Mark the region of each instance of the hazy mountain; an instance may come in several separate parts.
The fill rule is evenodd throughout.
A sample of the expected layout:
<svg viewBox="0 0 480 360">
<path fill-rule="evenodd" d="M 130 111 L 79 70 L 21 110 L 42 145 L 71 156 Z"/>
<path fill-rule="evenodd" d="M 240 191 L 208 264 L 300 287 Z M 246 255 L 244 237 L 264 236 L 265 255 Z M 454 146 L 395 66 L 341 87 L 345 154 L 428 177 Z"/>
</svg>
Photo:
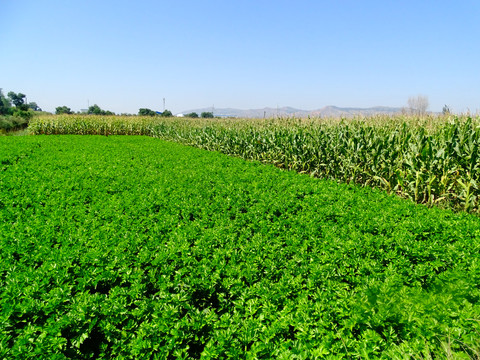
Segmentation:
<svg viewBox="0 0 480 360">
<path fill-rule="evenodd" d="M 363 116 L 379 114 L 393 114 L 401 112 L 402 108 L 380 106 L 368 108 L 351 108 L 347 107 L 343 108 L 334 106 L 327 106 L 317 110 L 305 110 L 288 107 L 273 108 L 267 107 L 260 109 L 249 109 L 247 110 L 231 108 L 213 108 L 214 115 L 224 117 L 255 118 L 272 117 L 279 116 L 283 117 L 287 116 L 304 117 L 310 116 L 315 117 L 351 117 L 357 115 L 363 115 Z M 182 114 L 194 112 L 198 113 L 199 115 L 203 112 L 212 112 L 212 107 L 207 108 L 194 109 L 183 111 Z"/>
<path fill-rule="evenodd" d="M 351 108 L 347 107 L 343 108 L 334 106 L 326 106 L 326 107 L 316 110 L 310 112 L 309 116 L 334 117 L 338 117 L 342 116 L 349 117 L 358 115 L 369 116 L 369 115 L 384 114 L 390 115 L 401 112 L 403 108 L 381 106 L 366 108 Z"/>
</svg>

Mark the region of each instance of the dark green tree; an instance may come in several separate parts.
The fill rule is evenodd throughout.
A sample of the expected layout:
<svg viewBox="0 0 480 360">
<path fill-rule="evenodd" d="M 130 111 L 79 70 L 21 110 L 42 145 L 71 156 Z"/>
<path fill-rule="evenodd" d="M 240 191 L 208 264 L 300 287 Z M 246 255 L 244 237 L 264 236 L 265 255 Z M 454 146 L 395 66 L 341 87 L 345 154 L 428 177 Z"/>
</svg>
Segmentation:
<svg viewBox="0 0 480 360">
<path fill-rule="evenodd" d="M 156 112 L 150 109 L 146 108 L 140 108 L 138 114 L 140 116 L 155 116 L 156 114 Z"/>
<path fill-rule="evenodd" d="M 28 111 L 29 107 L 25 104 L 24 100 L 26 96 L 25 94 L 19 93 L 17 94 L 11 91 L 7 94 L 11 102 L 15 106 L 16 110 L 24 111 L 24 112 Z"/>
<path fill-rule="evenodd" d="M 56 107 L 56 114 L 73 114 L 73 113 L 69 107 L 65 106 L 59 106 L 61 107 Z"/>
<path fill-rule="evenodd" d="M 161 116 L 165 117 L 169 117 L 173 116 L 172 112 L 169 110 L 165 110 L 163 111 Z"/>
<path fill-rule="evenodd" d="M 201 114 L 201 118 L 212 118 L 214 117 L 213 112 L 202 112 Z"/>
<path fill-rule="evenodd" d="M 97 104 L 91 105 L 88 109 L 87 113 L 90 114 L 97 115 L 101 115 L 103 111 Z"/>
<path fill-rule="evenodd" d="M 24 100 L 27 96 L 25 94 L 19 93 L 17 94 L 11 91 L 7 94 L 10 101 L 10 102 L 14 104 L 15 108 L 9 110 L 9 112 L 15 116 L 20 117 L 24 119 L 28 122 L 28 121 L 33 115 L 33 114 L 30 110 L 27 104 L 25 104 Z"/>
<path fill-rule="evenodd" d="M 29 109 L 30 109 L 34 111 L 42 111 L 42 109 L 38 106 L 36 102 L 29 102 L 27 105 Z"/>
<path fill-rule="evenodd" d="M 19 93 L 17 94 L 11 91 L 7 94 L 12 104 L 17 108 L 22 107 L 20 106 L 24 104 L 24 99 L 26 96 L 25 94 Z"/>
<path fill-rule="evenodd" d="M 197 118 L 199 117 L 198 113 L 194 112 L 192 112 L 184 115 L 187 117 L 193 118 Z"/>
<path fill-rule="evenodd" d="M 5 97 L 2 91 L 2 89 L 0 89 L 0 115 L 7 115 L 12 113 L 11 105 L 9 100 Z"/>
<path fill-rule="evenodd" d="M 96 103 L 88 108 L 87 114 L 100 115 L 115 115 L 115 113 L 107 110 L 102 110 Z"/>
</svg>

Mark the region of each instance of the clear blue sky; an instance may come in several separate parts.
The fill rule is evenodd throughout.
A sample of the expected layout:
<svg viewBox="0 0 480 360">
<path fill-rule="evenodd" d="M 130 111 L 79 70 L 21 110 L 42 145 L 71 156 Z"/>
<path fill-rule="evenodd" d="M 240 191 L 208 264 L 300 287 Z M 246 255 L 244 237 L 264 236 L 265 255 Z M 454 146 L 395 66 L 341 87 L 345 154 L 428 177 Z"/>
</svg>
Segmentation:
<svg viewBox="0 0 480 360">
<path fill-rule="evenodd" d="M 446 103 L 455 112 L 480 111 L 480 0 L 446 1 L 401 0 L 364 1 L 352 0 L 284 1 L 280 0 L 204 1 L 42 0 L 0 0 L 0 87 L 5 91 L 21 92 L 45 110 L 54 111 L 57 106 L 66 105 L 76 111 L 94 104 L 117 113 L 137 113 L 142 106 L 160 111 L 166 98 L 166 107 L 175 113 L 190 109 L 213 106 L 217 108 L 232 107 L 241 109 L 283 106 L 312 110 L 328 105 L 350 107 L 405 106 L 409 96 L 428 95 L 431 111 L 440 111 Z"/>
</svg>

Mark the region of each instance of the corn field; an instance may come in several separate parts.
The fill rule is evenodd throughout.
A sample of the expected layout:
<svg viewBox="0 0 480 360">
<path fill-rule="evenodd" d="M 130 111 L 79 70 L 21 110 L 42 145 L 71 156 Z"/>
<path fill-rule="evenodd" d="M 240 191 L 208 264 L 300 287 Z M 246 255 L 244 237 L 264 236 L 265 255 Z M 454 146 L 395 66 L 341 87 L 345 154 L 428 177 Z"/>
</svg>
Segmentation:
<svg viewBox="0 0 480 360">
<path fill-rule="evenodd" d="M 74 116 L 43 116 L 32 120 L 29 129 L 32 134 L 87 134 L 110 135 L 145 135 L 262 162 L 317 177 L 378 188 L 429 206 L 435 205 L 470 212 L 479 212 L 479 164 L 480 118 L 467 115 L 438 117 L 382 116 L 367 118 L 340 119 L 204 119 L 101 116 Z"/>
</svg>

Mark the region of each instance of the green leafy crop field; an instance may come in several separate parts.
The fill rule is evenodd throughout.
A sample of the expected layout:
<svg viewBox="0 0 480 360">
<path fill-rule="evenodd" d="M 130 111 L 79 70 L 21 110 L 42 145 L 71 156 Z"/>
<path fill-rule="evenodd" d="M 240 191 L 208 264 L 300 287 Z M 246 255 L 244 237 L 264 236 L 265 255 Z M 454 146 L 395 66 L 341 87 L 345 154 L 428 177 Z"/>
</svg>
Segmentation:
<svg viewBox="0 0 480 360">
<path fill-rule="evenodd" d="M 429 206 L 436 206 L 480 214 L 480 117 L 463 116 L 379 116 L 366 118 L 340 119 L 317 118 L 305 119 L 205 119 L 80 115 L 51 116 L 36 117 L 29 125 L 29 131 L 35 134 L 57 134 L 146 135 L 252 160 L 256 160 L 317 177 L 381 189 Z"/>
<path fill-rule="evenodd" d="M 314 178 L 265 165 L 152 138 L 136 136 L 27 136 L 0 138 L 0 358 L 45 359 L 87 358 L 152 359 L 230 359 L 401 358 L 477 358 L 480 348 L 480 219 L 473 215 L 417 205 L 381 191 Z"/>
</svg>

